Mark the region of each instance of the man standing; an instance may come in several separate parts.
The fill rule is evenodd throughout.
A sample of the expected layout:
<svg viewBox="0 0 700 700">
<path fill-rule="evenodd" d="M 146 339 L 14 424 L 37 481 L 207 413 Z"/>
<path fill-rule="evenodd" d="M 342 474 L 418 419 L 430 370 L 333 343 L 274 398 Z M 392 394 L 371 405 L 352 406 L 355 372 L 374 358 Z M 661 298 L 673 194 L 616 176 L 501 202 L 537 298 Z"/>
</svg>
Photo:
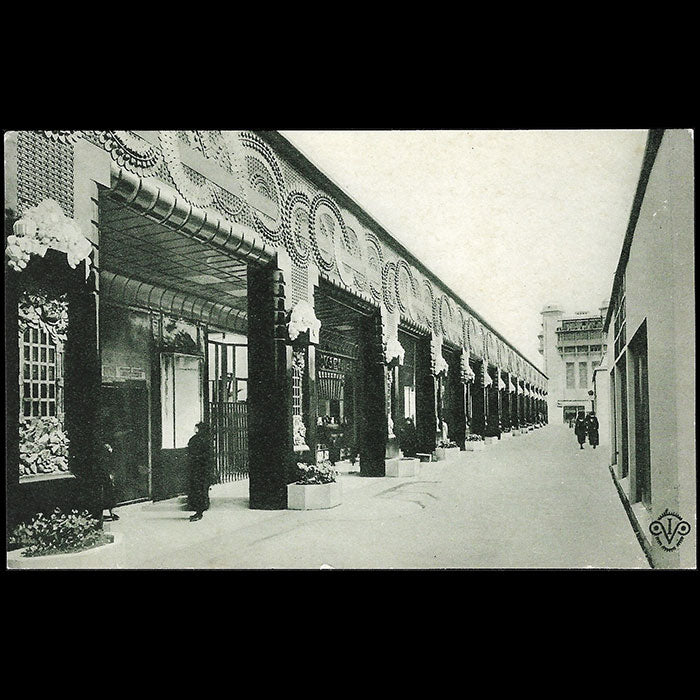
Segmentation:
<svg viewBox="0 0 700 700">
<path fill-rule="evenodd" d="M 192 522 L 202 519 L 204 510 L 209 509 L 210 501 L 208 492 L 213 479 L 213 457 L 210 436 L 206 423 L 199 423 L 195 426 L 197 432 L 190 439 L 188 443 L 188 508 L 196 512 L 189 518 Z"/>
</svg>

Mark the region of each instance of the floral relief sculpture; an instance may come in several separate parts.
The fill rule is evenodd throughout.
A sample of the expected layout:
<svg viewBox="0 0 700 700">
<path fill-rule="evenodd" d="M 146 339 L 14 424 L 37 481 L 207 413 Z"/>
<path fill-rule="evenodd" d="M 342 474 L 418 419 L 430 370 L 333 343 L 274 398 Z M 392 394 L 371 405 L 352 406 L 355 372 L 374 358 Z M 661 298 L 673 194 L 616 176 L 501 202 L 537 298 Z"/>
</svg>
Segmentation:
<svg viewBox="0 0 700 700">
<path fill-rule="evenodd" d="M 46 199 L 38 205 L 27 210 L 21 218 L 15 222 L 12 235 L 8 236 L 6 251 L 9 266 L 18 273 L 26 267 L 32 254 L 44 257 L 49 248 L 66 253 L 68 263 L 73 270 L 81 261 L 87 261 L 92 250 L 92 244 L 82 233 L 76 221 L 66 216 L 58 203 L 51 199 Z"/>
</svg>

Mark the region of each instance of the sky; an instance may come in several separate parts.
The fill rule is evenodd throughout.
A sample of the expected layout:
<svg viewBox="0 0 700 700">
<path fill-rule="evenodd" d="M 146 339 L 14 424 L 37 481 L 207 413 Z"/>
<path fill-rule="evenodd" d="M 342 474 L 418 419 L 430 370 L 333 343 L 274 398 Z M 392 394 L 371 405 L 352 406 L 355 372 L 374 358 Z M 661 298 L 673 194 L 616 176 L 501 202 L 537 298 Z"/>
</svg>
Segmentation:
<svg viewBox="0 0 700 700">
<path fill-rule="evenodd" d="M 640 173 L 647 130 L 508 130 L 496 131 L 398 130 L 358 131 L 280 131 L 288 140 L 534 364 L 543 367 L 537 344 L 543 305 L 560 304 L 565 312 L 597 311 L 602 301 L 609 297 Z"/>
</svg>

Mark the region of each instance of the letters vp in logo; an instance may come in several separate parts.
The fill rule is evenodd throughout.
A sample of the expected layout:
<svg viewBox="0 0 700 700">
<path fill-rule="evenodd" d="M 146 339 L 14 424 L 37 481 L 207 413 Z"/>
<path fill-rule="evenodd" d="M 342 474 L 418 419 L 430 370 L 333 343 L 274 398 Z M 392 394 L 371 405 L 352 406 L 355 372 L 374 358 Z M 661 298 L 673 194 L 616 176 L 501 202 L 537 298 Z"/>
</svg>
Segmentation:
<svg viewBox="0 0 700 700">
<path fill-rule="evenodd" d="M 691 529 L 691 525 L 677 514 L 666 509 L 657 520 L 654 520 L 649 527 L 651 534 L 655 537 L 657 544 L 667 551 L 673 551 L 678 548 Z"/>
</svg>

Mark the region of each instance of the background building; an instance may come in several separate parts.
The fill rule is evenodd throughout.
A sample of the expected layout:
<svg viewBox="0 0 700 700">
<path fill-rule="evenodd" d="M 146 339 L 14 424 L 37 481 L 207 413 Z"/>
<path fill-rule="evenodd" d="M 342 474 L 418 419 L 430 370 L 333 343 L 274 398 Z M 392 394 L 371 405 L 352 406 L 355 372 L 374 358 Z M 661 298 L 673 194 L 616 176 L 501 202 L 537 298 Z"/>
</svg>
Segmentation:
<svg viewBox="0 0 700 700">
<path fill-rule="evenodd" d="M 602 327 L 608 339 L 606 356 L 596 376 L 596 403 L 607 408 L 601 422 L 601 440 L 609 443 L 611 471 L 632 522 L 655 568 L 695 568 L 696 560 L 695 350 L 693 136 L 686 130 L 650 130 L 641 173 L 612 288 L 611 302 Z"/>
<path fill-rule="evenodd" d="M 603 331 L 603 322 L 608 302 L 603 302 L 597 312 L 580 311 L 566 315 L 558 305 L 546 305 L 541 313 L 542 321 L 539 350 L 544 359 L 544 372 L 548 377 L 549 393 L 547 397 L 549 423 L 568 422 L 579 410 L 589 411 L 593 406 L 593 373 L 600 362 L 606 347 Z"/>
</svg>

